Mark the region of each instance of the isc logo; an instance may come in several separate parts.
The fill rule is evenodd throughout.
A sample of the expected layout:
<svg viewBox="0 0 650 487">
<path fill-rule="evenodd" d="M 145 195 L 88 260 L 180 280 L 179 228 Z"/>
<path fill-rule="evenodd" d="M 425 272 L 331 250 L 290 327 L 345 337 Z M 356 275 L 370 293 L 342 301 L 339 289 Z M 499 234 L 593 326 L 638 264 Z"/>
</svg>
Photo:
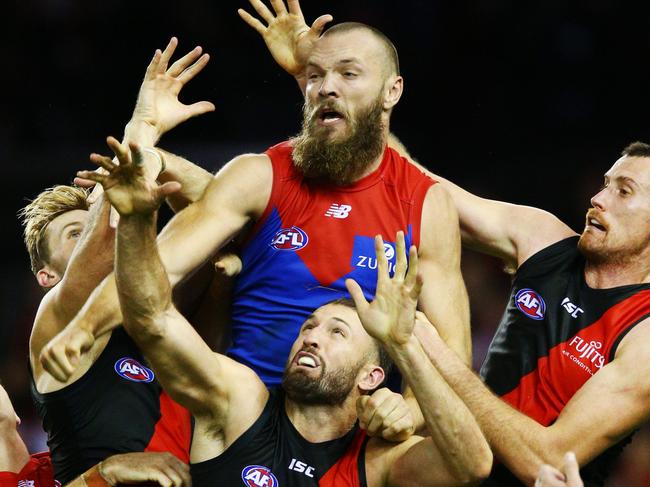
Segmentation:
<svg viewBox="0 0 650 487">
<path fill-rule="evenodd" d="M 278 487 L 279 485 L 278 481 L 269 468 L 257 465 L 252 465 L 244 468 L 242 472 L 242 479 L 246 487 Z"/>
<path fill-rule="evenodd" d="M 294 458 L 292 458 L 291 462 L 288 468 L 299 473 L 303 473 L 307 476 L 312 478 L 314 477 L 313 473 L 315 469 L 307 464 L 303 462 L 299 461 Z"/>
<path fill-rule="evenodd" d="M 276 233 L 271 242 L 270 246 L 275 249 L 280 250 L 289 250 L 293 251 L 302 249 L 308 244 L 308 236 L 303 230 L 295 226 L 294 226 L 289 229 L 282 229 Z"/>
<path fill-rule="evenodd" d="M 546 305 L 541 295 L 532 289 L 524 288 L 517 293 L 515 297 L 515 303 L 518 309 L 523 312 L 527 316 L 535 320 L 541 320 L 544 318 Z"/>
<path fill-rule="evenodd" d="M 125 357 L 120 359 L 115 363 L 114 368 L 117 374 L 126 379 L 132 381 L 149 383 L 153 381 L 155 377 L 152 370 L 142 365 L 137 361 L 129 357 Z"/>
</svg>

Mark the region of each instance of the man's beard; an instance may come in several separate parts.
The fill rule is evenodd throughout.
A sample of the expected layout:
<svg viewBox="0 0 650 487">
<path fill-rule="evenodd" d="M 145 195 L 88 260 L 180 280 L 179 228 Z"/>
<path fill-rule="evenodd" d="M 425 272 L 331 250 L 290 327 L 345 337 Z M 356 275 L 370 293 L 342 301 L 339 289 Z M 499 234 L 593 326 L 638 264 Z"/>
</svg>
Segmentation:
<svg viewBox="0 0 650 487">
<path fill-rule="evenodd" d="M 317 378 L 311 378 L 297 370 L 289 371 L 289 365 L 285 370 L 282 382 L 282 387 L 288 398 L 298 404 L 339 406 L 345 401 L 356 384 L 356 378 L 367 360 L 363 359 L 357 363 L 337 371 L 328 372 L 327 368 L 321 361 L 321 375 Z"/>
<path fill-rule="evenodd" d="M 334 103 L 325 103 L 311 109 L 305 102 L 303 109 L 303 120 L 301 133 L 293 139 L 293 163 L 303 174 L 305 178 L 345 186 L 354 182 L 381 154 L 384 148 L 382 115 L 384 106 L 380 97 L 366 109 L 361 111 L 353 119 Z M 347 116 L 348 132 L 329 141 L 330 128 L 317 126 L 320 109 L 325 106 Z"/>
</svg>

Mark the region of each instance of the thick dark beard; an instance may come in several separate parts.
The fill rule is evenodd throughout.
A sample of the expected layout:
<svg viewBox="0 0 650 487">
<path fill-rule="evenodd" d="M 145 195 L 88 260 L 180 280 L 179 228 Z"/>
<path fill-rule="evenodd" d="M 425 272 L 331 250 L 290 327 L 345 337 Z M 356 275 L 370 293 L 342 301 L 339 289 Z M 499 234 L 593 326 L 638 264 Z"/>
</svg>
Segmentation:
<svg viewBox="0 0 650 487">
<path fill-rule="evenodd" d="M 288 372 L 288 367 L 285 371 L 282 382 L 282 387 L 288 398 L 297 404 L 339 406 L 345 401 L 356 384 L 356 377 L 366 361 L 362 360 L 359 363 L 329 374 L 324 365 L 319 378 L 315 379 L 309 377 L 299 371 Z"/>
<path fill-rule="evenodd" d="M 301 171 L 305 178 L 334 184 L 340 186 L 345 186 L 350 184 L 360 177 L 363 173 L 381 154 L 384 148 L 382 115 L 383 111 L 383 101 L 379 98 L 365 110 L 361 111 L 354 119 L 348 118 L 349 125 L 349 135 L 338 140 L 328 140 L 329 129 L 317 126 L 317 120 L 318 112 L 305 104 L 303 108 L 303 120 L 301 133 L 293 139 L 293 157 L 294 165 Z"/>
</svg>

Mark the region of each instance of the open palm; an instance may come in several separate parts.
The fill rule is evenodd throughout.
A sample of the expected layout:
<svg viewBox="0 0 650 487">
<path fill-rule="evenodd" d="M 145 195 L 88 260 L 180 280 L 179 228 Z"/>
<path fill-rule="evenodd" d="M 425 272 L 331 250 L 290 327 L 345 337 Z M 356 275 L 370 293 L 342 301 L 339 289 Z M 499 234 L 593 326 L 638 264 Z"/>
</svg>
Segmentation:
<svg viewBox="0 0 650 487">
<path fill-rule="evenodd" d="M 394 277 L 389 277 L 388 262 L 385 254 L 383 239 L 379 236 L 375 237 L 375 249 L 378 263 L 377 268 L 378 273 L 376 294 L 372 302 L 368 303 L 358 283 L 351 279 L 346 280 L 346 285 L 355 303 L 362 324 L 369 334 L 383 343 L 390 342 L 401 344 L 406 343 L 412 335 L 415 322 L 416 307 L 422 284 L 417 274 L 418 263 L 417 250 L 413 245 L 409 251 L 409 261 L 407 263 L 404 236 L 403 232 L 398 232 L 396 240 L 396 263 Z"/>
<path fill-rule="evenodd" d="M 172 38 L 164 51 L 157 50 L 146 71 L 138 96 L 132 119 L 144 122 L 155 128 L 159 137 L 179 124 L 192 117 L 215 110 L 214 104 L 206 101 L 202 101 L 188 105 L 183 104 L 178 98 L 182 88 L 204 68 L 209 60 L 209 54 L 202 54 L 202 48 L 198 46 L 168 67 L 169 62 L 179 42 L 176 38 Z"/>
<path fill-rule="evenodd" d="M 95 181 L 103 186 L 105 193 L 113 207 L 122 215 L 147 214 L 156 210 L 167 195 L 180 190 L 180 184 L 176 182 L 169 182 L 160 186 L 154 181 L 149 180 L 145 177 L 144 164 L 144 155 L 137 144 L 131 143 L 128 148 L 122 145 L 114 137 L 108 137 L 107 143 L 119 161 L 119 165 L 114 163 L 110 158 L 96 154 L 91 154 L 91 160 L 105 170 L 106 174 L 89 171 L 80 171 L 76 174 L 82 178 Z"/>
<path fill-rule="evenodd" d="M 326 24 L 333 19 L 331 15 L 322 15 L 315 20 L 311 28 L 305 22 L 298 0 L 287 0 L 288 10 L 283 0 L 271 0 L 275 16 L 261 0 L 249 0 L 250 4 L 267 24 L 267 27 L 259 20 L 242 9 L 238 10 L 240 17 L 262 36 L 271 54 L 278 64 L 286 71 L 295 76 L 299 75 L 304 69 L 308 57 Z"/>
</svg>

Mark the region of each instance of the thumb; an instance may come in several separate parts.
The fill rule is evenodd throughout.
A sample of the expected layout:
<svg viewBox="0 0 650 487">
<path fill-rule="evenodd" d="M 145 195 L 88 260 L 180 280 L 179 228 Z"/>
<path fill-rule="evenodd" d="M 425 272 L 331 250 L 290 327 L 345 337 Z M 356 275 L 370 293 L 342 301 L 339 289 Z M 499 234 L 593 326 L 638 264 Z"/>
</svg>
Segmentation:
<svg viewBox="0 0 650 487">
<path fill-rule="evenodd" d="M 171 194 L 178 192 L 182 187 L 180 183 L 176 181 L 171 181 L 163 184 L 157 188 L 157 197 L 163 198 Z"/>
<path fill-rule="evenodd" d="M 326 24 L 334 20 L 331 14 L 326 14 L 317 18 L 313 23 L 310 29 L 309 34 L 315 37 L 319 37 L 324 29 Z"/>
<path fill-rule="evenodd" d="M 209 112 L 215 111 L 215 106 L 213 103 L 206 101 L 201 101 L 190 105 L 186 108 L 188 108 L 189 118 L 194 117 L 202 115 Z"/>
<path fill-rule="evenodd" d="M 566 476 L 567 480 L 567 484 L 572 487 L 578 487 L 583 485 L 580 477 L 579 468 L 575 454 L 573 452 L 569 452 L 565 454 L 564 461 L 564 472 Z"/>
</svg>

